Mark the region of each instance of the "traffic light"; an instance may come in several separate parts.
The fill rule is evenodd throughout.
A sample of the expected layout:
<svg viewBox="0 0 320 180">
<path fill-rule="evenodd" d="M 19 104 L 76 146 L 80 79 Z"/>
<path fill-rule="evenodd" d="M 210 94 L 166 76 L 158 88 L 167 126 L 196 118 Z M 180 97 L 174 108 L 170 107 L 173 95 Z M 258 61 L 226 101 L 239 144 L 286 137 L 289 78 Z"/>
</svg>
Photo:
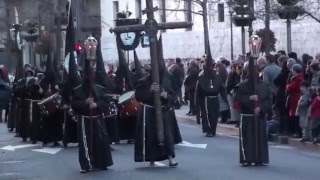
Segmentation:
<svg viewBox="0 0 320 180">
<path fill-rule="evenodd" d="M 75 44 L 75 50 L 76 50 L 78 54 L 80 54 L 83 48 L 82 49 L 82 44 L 78 42 L 78 43 Z"/>
</svg>

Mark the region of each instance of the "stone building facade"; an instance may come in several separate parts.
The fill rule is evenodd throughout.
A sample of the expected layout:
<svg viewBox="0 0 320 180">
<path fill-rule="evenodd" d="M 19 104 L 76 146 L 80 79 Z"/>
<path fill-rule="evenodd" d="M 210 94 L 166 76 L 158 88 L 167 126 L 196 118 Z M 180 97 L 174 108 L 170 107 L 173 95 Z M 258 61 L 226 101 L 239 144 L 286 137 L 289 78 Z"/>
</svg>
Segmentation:
<svg viewBox="0 0 320 180">
<path fill-rule="evenodd" d="M 216 2 L 209 5 L 209 15 L 210 40 L 212 55 L 216 58 L 222 56 L 231 59 L 235 58 L 242 53 L 241 40 L 241 28 L 233 26 L 233 42 L 234 50 L 233 57 L 231 57 L 231 31 L 230 10 L 225 0 L 213 1 Z M 193 21 L 194 25 L 192 31 L 183 32 L 179 31 L 170 31 L 163 33 L 164 53 L 164 58 L 174 58 L 178 57 L 185 58 L 195 58 L 204 55 L 204 48 L 202 16 L 197 15 L 193 15 Z M 101 1 L 103 28 L 102 33 L 102 40 L 103 54 L 106 60 L 112 61 L 117 59 L 117 56 L 114 36 L 108 32 L 109 28 L 113 26 L 114 13 L 118 10 L 123 11 L 128 7 L 129 11 L 136 12 L 137 6 L 139 0 L 114 0 L 110 1 Z M 320 51 L 317 45 L 316 41 L 320 34 L 320 24 L 307 16 L 304 16 L 292 21 L 292 50 L 296 52 L 300 55 L 303 53 L 308 53 L 313 56 Z M 271 30 L 274 31 L 277 41 L 276 46 L 276 50 L 287 50 L 287 33 L 285 20 L 275 19 L 271 21 Z M 308 0 L 306 8 L 309 12 L 317 12 L 319 9 L 319 4 L 318 0 Z M 168 16 L 167 21 L 180 21 L 185 20 L 185 16 L 183 12 L 179 12 L 178 15 L 170 17 L 171 12 L 167 12 Z M 136 49 L 142 59 L 149 59 L 149 50 L 139 47 Z M 264 28 L 264 21 L 258 18 L 253 24 L 253 30 Z M 257 0 L 254 8 L 260 11 L 264 7 L 263 0 Z M 180 8 L 183 10 L 184 6 L 174 7 L 176 0 L 172 0 L 171 6 L 166 9 Z M 198 12 L 202 10 L 195 6 L 192 11 Z M 144 0 L 141 0 L 142 10 L 145 7 Z M 271 0 L 271 3 L 276 4 L 276 0 Z M 146 20 L 146 16 L 142 16 L 142 20 Z M 246 43 L 248 39 L 248 33 L 246 33 Z M 315 17 L 320 17 L 317 13 L 315 13 Z M 159 15 L 156 16 L 159 20 Z"/>
</svg>

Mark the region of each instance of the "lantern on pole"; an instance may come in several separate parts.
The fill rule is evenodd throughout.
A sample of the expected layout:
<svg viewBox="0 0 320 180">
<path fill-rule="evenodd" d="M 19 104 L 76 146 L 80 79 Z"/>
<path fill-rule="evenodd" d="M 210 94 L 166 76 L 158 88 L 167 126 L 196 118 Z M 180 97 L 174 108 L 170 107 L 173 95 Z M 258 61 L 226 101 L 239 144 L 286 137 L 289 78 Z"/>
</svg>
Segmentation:
<svg viewBox="0 0 320 180">
<path fill-rule="evenodd" d="M 252 35 L 249 39 L 249 44 L 250 52 L 252 57 L 257 59 L 258 57 L 259 59 L 260 52 L 262 41 L 262 40 L 259 36 L 255 35 Z"/>
<path fill-rule="evenodd" d="M 85 45 L 86 55 L 87 60 L 94 61 L 96 60 L 96 53 L 98 42 L 92 35 L 90 36 L 86 39 L 86 40 L 84 44 Z"/>
</svg>

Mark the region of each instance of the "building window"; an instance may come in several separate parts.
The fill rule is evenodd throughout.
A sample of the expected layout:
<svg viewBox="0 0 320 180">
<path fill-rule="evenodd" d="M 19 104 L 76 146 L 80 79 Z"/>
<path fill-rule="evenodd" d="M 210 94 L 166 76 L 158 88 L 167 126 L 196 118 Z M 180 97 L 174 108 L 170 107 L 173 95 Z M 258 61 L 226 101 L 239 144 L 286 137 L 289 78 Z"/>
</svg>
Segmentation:
<svg viewBox="0 0 320 180">
<path fill-rule="evenodd" d="M 218 4 L 218 22 L 224 22 L 224 5 L 225 4 L 222 3 Z"/>
</svg>

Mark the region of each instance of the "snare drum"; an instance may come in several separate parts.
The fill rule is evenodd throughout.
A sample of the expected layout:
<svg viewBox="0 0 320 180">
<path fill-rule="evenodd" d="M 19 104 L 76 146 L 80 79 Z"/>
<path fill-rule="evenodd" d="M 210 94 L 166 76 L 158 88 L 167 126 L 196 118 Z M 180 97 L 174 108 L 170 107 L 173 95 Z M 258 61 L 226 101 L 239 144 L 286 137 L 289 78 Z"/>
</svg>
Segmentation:
<svg viewBox="0 0 320 180">
<path fill-rule="evenodd" d="M 118 102 L 118 106 L 119 112 L 121 117 L 137 117 L 139 112 L 141 108 L 141 104 L 136 100 L 135 96 L 135 92 L 134 91 L 130 91 L 120 96 Z"/>
<path fill-rule="evenodd" d="M 43 114 L 48 115 L 56 113 L 58 110 L 62 108 L 62 96 L 58 93 L 56 93 L 44 99 L 39 102 L 38 104 Z"/>
</svg>

